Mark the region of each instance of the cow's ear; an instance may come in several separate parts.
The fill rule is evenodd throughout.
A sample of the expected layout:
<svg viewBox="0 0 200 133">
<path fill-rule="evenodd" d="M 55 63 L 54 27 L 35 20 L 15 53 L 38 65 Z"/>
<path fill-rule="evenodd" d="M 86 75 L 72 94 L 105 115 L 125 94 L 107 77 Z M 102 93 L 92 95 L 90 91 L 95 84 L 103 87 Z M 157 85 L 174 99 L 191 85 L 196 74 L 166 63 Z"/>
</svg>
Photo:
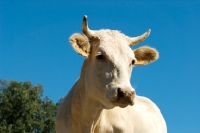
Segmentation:
<svg viewBox="0 0 200 133">
<path fill-rule="evenodd" d="M 143 47 L 139 47 L 139 48 L 133 51 L 135 55 L 135 57 L 137 60 L 137 62 L 133 65 L 139 66 L 148 64 L 158 59 L 159 55 L 156 49 L 150 47 L 144 46 Z"/>
<path fill-rule="evenodd" d="M 88 56 L 90 52 L 90 44 L 87 37 L 85 35 L 79 34 L 75 33 L 77 34 L 73 34 L 69 39 L 70 42 L 75 51 L 79 54 L 83 56 L 88 57 Z"/>
</svg>

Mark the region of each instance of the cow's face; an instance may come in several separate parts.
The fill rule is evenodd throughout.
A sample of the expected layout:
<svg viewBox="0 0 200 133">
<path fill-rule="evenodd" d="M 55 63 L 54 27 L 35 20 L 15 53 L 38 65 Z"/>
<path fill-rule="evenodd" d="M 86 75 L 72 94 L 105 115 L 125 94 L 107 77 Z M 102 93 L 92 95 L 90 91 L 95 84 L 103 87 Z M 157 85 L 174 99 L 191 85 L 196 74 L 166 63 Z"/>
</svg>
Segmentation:
<svg viewBox="0 0 200 133">
<path fill-rule="evenodd" d="M 134 103 L 135 91 L 132 87 L 130 83 L 130 79 L 133 65 L 143 65 L 153 61 L 158 58 L 158 54 L 156 50 L 149 47 L 141 47 L 133 51 L 131 50 L 130 45 L 130 38 L 124 35 L 117 31 L 107 30 L 103 30 L 92 32 L 92 36 L 90 33 L 85 33 L 83 26 L 83 31 L 87 36 L 79 34 L 75 34 L 70 37 L 70 41 L 74 49 L 80 54 L 86 57 L 86 59 L 83 67 L 84 75 L 84 79 L 88 95 L 101 102 L 104 107 L 108 108 L 112 108 L 116 106 L 125 107 L 128 105 L 133 105 Z M 140 36 L 140 40 L 136 40 L 136 44 L 137 43 L 142 41 Z M 89 42 L 87 37 L 91 40 Z"/>
</svg>

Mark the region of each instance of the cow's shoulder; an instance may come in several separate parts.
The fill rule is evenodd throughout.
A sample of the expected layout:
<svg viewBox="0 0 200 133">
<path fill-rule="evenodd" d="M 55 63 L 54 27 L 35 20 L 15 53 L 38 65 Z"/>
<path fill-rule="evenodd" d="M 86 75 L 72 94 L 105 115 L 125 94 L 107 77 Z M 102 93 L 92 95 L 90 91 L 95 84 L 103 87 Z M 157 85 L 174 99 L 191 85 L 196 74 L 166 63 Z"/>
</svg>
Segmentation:
<svg viewBox="0 0 200 133">
<path fill-rule="evenodd" d="M 155 103 L 148 98 L 143 96 L 136 96 L 135 100 L 136 106 L 136 108 L 139 108 L 137 109 L 141 108 L 145 109 L 147 111 L 155 113 L 155 112 L 159 111 L 159 109 Z"/>
<path fill-rule="evenodd" d="M 134 104 L 133 109 L 135 113 L 134 117 L 137 121 L 137 122 L 135 121 L 132 123 L 136 123 L 135 126 L 138 126 L 140 129 L 140 131 L 147 132 L 150 130 L 151 131 L 155 133 L 156 132 L 160 132 L 165 133 L 167 131 L 166 126 L 165 120 L 164 119 L 159 108 L 158 107 L 154 102 L 147 98 L 142 96 L 136 96 L 135 101 L 135 106 Z M 138 122 L 139 124 L 137 124 Z M 140 126 L 141 125 L 143 126 Z"/>
<path fill-rule="evenodd" d="M 136 96 L 135 101 L 135 105 L 133 106 L 128 106 L 125 108 L 116 107 L 112 109 L 103 109 L 102 114 L 95 131 L 100 132 L 110 132 L 108 133 L 120 132 L 124 133 L 129 132 L 136 132 L 140 131 L 145 132 L 151 132 L 147 130 L 151 129 L 152 133 L 156 130 L 163 132 L 167 128 L 162 126 L 166 124 L 165 123 L 163 118 L 161 114 L 160 116 L 160 111 L 156 104 L 149 99 L 145 97 L 140 96 Z"/>
</svg>

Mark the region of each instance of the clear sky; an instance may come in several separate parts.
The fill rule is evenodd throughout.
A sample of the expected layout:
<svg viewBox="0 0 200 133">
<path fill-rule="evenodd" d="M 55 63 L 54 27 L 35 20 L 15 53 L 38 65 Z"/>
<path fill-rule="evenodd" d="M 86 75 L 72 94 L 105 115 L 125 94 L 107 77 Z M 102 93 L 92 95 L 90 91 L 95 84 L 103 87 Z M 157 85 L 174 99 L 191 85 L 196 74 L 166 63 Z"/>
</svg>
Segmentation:
<svg viewBox="0 0 200 133">
<path fill-rule="evenodd" d="M 138 95 L 146 96 L 155 102 L 161 110 L 167 123 L 169 133 L 200 133 L 200 38 L 200 0 L 137 0 L 109 0 L 105 1 L 101 0 L 72 0 L 74 1 L 66 0 L 20 0 L 20 2 L 16 0 L 0 0 L 0 79 L 10 79 L 20 81 L 30 81 L 34 84 L 42 84 L 44 88 L 44 96 L 48 96 L 56 103 L 60 98 L 65 96 L 73 84 L 79 76 L 81 67 L 84 59 L 75 52 L 69 44 L 68 40 L 69 36 L 76 32 L 82 33 L 81 28 L 83 15 L 87 15 L 89 20 L 89 25 L 91 29 L 113 29 L 118 30 L 129 36 L 135 36 L 140 35 L 150 28 L 152 31 L 150 36 L 142 43 L 139 46 L 147 45 L 156 48 L 160 54 L 159 60 L 149 65 L 140 67 L 134 67 L 131 80 L 131 84 L 135 87 Z"/>
</svg>

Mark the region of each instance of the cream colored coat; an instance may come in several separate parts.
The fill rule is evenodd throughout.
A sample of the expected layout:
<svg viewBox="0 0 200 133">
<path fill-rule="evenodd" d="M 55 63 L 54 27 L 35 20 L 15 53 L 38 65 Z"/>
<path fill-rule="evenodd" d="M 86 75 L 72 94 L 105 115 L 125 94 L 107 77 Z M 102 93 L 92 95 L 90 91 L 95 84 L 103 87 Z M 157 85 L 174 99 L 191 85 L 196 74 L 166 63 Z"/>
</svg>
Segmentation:
<svg viewBox="0 0 200 133">
<path fill-rule="evenodd" d="M 86 58 L 83 65 L 80 77 L 76 82 L 68 94 L 64 99 L 59 107 L 56 118 L 56 132 L 59 133 L 166 133 L 167 130 L 165 121 L 158 107 L 152 101 L 145 97 L 137 96 L 135 91 L 130 82 L 131 73 L 132 69 L 132 65 L 144 65 L 156 60 L 158 57 L 158 53 L 155 49 L 148 47 L 141 47 L 132 51 L 129 46 L 136 44 L 144 40 L 149 34 L 150 30 L 141 36 L 134 38 L 130 38 L 117 31 L 107 30 L 91 31 L 87 25 L 87 18 L 85 15 L 83 22 L 83 31 L 85 35 L 75 34 L 70 37 L 70 42 L 73 48 L 81 55 L 85 56 Z M 89 37 L 90 41 L 87 41 Z"/>
</svg>

